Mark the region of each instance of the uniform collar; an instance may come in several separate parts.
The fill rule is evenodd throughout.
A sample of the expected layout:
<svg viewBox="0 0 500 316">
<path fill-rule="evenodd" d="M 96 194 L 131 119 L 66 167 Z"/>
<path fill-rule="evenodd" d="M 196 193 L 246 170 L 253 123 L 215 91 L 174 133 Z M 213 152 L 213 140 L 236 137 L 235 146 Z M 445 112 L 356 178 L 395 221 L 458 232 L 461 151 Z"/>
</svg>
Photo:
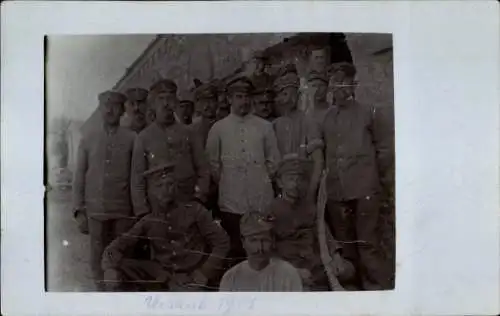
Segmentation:
<svg viewBox="0 0 500 316">
<path fill-rule="evenodd" d="M 230 117 L 234 120 L 242 123 L 246 122 L 253 117 L 253 114 L 251 113 L 247 114 L 247 115 L 242 117 L 242 116 L 237 115 L 233 113 L 230 113 L 229 116 Z"/>
</svg>

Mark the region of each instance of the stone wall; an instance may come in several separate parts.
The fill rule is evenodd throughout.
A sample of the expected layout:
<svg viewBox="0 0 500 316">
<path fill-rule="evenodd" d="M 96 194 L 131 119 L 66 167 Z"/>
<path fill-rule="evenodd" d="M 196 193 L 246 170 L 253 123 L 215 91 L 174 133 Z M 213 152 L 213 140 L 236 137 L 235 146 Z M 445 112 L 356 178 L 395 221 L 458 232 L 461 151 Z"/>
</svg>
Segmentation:
<svg viewBox="0 0 500 316">
<path fill-rule="evenodd" d="M 356 91 L 356 99 L 364 104 L 369 104 L 375 106 L 378 114 L 377 117 L 380 121 L 380 125 L 383 129 L 389 142 L 394 140 L 394 73 L 393 69 L 392 34 L 347 34 L 346 37 L 357 71 L 358 87 Z"/>
</svg>

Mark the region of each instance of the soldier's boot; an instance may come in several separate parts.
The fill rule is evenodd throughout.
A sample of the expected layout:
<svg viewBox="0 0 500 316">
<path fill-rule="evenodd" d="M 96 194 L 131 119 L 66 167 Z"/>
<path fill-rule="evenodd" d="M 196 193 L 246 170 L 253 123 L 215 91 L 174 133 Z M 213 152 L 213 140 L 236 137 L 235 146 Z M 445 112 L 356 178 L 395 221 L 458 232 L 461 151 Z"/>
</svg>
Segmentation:
<svg viewBox="0 0 500 316">
<path fill-rule="evenodd" d="M 102 285 L 103 291 L 112 292 L 120 291 L 124 289 L 122 287 L 121 274 L 115 269 L 106 269 L 103 274 L 104 275 L 104 279 L 102 283 Z"/>
</svg>

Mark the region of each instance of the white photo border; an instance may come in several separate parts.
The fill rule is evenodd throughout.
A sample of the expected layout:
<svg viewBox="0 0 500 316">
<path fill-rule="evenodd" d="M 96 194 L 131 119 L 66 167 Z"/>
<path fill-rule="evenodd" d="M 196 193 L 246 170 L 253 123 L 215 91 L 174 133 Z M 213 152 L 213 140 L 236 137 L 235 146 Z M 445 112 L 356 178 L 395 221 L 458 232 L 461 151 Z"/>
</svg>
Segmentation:
<svg viewBox="0 0 500 316">
<path fill-rule="evenodd" d="M 8 315 L 34 314 L 67 315 L 220 315 L 319 315 L 494 314 L 499 311 L 499 169 L 499 38 L 498 3 L 474 1 L 413 2 L 267 1 L 142 3 L 138 2 L 37 2 L 3 2 L 2 19 L 2 171 L 2 312 Z M 396 148 L 396 220 L 397 224 L 396 265 L 396 290 L 380 292 L 298 293 L 110 293 L 57 293 L 44 291 L 44 189 L 43 185 L 44 141 L 44 35 L 72 34 L 294 32 L 307 31 L 393 33 Z"/>
</svg>

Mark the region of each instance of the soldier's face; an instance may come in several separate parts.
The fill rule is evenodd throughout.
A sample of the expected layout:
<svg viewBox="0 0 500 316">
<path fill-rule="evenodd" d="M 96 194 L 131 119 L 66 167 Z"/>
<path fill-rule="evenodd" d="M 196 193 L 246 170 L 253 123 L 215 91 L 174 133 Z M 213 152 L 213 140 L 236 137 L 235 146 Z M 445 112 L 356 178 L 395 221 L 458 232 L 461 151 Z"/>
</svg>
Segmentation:
<svg viewBox="0 0 500 316">
<path fill-rule="evenodd" d="M 179 118 L 180 119 L 186 124 L 190 124 L 192 121 L 192 119 L 194 111 L 194 107 L 192 103 L 186 102 L 181 102 L 183 103 L 179 103 L 177 107 L 177 111 L 176 111 Z"/>
<path fill-rule="evenodd" d="M 280 115 L 284 115 L 295 109 L 297 107 L 298 95 L 298 89 L 295 87 L 286 87 L 278 91 L 275 98 L 275 102 L 276 108 L 279 114 Z"/>
<path fill-rule="evenodd" d="M 247 92 L 233 92 L 229 97 L 229 102 L 232 108 L 232 110 L 236 115 L 243 116 L 248 115 L 251 109 L 251 100 Z"/>
<path fill-rule="evenodd" d="M 147 105 L 145 101 L 127 101 L 126 106 L 126 110 L 128 114 L 129 115 L 130 115 L 136 124 L 144 124 L 146 119 L 146 115 Z"/>
<path fill-rule="evenodd" d="M 204 98 L 197 101 L 197 108 L 199 109 L 201 116 L 202 116 L 209 119 L 213 119 L 216 117 L 217 113 L 217 109 L 218 105 L 217 104 L 217 100 L 214 98 Z"/>
<path fill-rule="evenodd" d="M 273 241 L 270 233 L 261 233 L 249 236 L 243 237 L 243 245 L 248 256 L 251 260 L 268 259 L 271 253 Z"/>
<path fill-rule="evenodd" d="M 158 206 L 163 207 L 167 206 L 173 202 L 175 198 L 176 188 L 176 184 L 174 178 L 170 175 L 165 176 L 165 177 L 158 179 L 152 189 L 152 198 L 157 202 Z"/>
<path fill-rule="evenodd" d="M 178 101 L 175 93 L 165 92 L 160 93 L 156 96 L 155 103 L 155 111 L 156 117 L 155 119 L 158 123 L 166 125 L 170 125 L 175 122 L 174 109 L 176 108 Z"/>
<path fill-rule="evenodd" d="M 325 49 L 320 49 L 318 50 L 314 50 L 311 52 L 310 63 L 311 68 L 318 71 L 322 71 L 326 66 L 327 57 L 327 53 Z"/>
<path fill-rule="evenodd" d="M 328 88 L 327 83 L 321 80 L 313 80 L 313 81 L 309 83 L 309 84 L 311 88 L 314 99 L 314 100 L 318 101 L 322 101 L 326 99 L 327 89 Z"/>
<path fill-rule="evenodd" d="M 331 90 L 332 98 L 332 103 L 342 105 L 348 101 L 352 99 L 355 91 L 356 85 L 354 78 L 346 77 L 342 72 L 337 72 L 330 80 L 329 87 L 330 92 Z"/>
<path fill-rule="evenodd" d="M 270 117 L 273 111 L 273 107 L 272 100 L 266 95 L 256 95 L 258 96 L 254 96 L 253 100 L 254 108 L 254 114 L 262 118 L 266 119 Z"/>
<path fill-rule="evenodd" d="M 257 73 L 261 73 L 264 72 L 266 66 L 262 59 L 256 59 L 255 62 L 255 70 Z"/>
<path fill-rule="evenodd" d="M 302 175 L 297 173 L 286 173 L 278 180 L 278 184 L 282 190 L 282 194 L 288 198 L 295 201 L 300 199 L 304 197 L 307 193 L 308 189 L 308 182 L 306 178 Z"/>
<path fill-rule="evenodd" d="M 118 125 L 120 121 L 120 117 L 124 114 L 124 103 L 111 100 L 107 102 L 106 102 L 101 105 L 101 113 L 104 120 L 107 124 L 112 125 Z"/>
</svg>

